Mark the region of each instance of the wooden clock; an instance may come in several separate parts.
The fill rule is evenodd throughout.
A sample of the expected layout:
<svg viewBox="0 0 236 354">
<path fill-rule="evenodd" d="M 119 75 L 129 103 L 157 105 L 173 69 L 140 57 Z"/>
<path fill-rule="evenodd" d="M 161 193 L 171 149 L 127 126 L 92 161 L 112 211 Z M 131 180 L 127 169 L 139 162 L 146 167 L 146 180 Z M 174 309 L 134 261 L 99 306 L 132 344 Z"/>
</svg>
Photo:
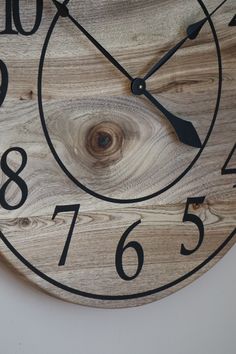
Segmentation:
<svg viewBox="0 0 236 354">
<path fill-rule="evenodd" d="M 0 123 L 0 252 L 5 261 L 18 273 L 48 293 L 70 302 L 99 307 L 126 307 L 144 304 L 171 294 L 196 279 L 216 263 L 235 243 L 236 227 L 236 35 L 235 0 L 149 0 L 58 1 L 54 0 L 5 0 L 0 3 Z"/>
</svg>

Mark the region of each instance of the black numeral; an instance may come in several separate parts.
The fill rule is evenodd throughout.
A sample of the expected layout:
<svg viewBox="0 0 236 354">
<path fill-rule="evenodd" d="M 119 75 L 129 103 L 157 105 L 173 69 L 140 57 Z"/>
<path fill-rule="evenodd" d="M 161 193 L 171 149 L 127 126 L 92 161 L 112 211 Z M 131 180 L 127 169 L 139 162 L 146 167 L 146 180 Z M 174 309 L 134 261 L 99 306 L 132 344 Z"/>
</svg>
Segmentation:
<svg viewBox="0 0 236 354">
<path fill-rule="evenodd" d="M 7 93 L 8 87 L 8 71 L 6 66 L 4 62 L 0 60 L 0 67 L 1 77 L 0 94 L 0 108 L 3 103 L 5 99 Z"/>
<path fill-rule="evenodd" d="M 6 0 L 5 3 L 5 30 L 1 32 L 0 33 L 1 34 L 17 34 L 19 33 L 25 36 L 29 36 L 35 33 L 38 29 L 41 23 L 43 10 L 43 0 L 36 0 L 36 12 L 35 21 L 34 25 L 32 29 L 27 31 L 23 28 L 20 15 L 20 0 Z M 13 25 L 14 23 L 15 28 L 14 30 Z"/>
<path fill-rule="evenodd" d="M 132 225 L 127 229 L 123 235 L 120 240 L 117 248 L 115 260 L 117 272 L 120 277 L 124 280 L 129 281 L 135 279 L 140 273 L 142 269 L 144 262 L 144 254 L 142 246 L 138 243 L 139 242 L 133 241 L 129 242 L 125 247 L 124 244 L 131 231 L 141 223 L 141 219 Z M 137 254 L 138 260 L 137 270 L 135 274 L 132 276 L 128 276 L 125 272 L 123 266 L 123 258 L 124 252 L 129 248 L 134 249 Z"/>
<path fill-rule="evenodd" d="M 69 248 L 71 241 L 73 233 L 78 215 L 80 209 L 80 205 L 66 205 L 62 206 L 56 206 L 52 219 L 53 221 L 59 213 L 72 212 L 74 212 L 71 225 L 69 231 L 64 248 L 58 265 L 60 266 L 64 266 L 66 262 L 67 257 Z"/>
<path fill-rule="evenodd" d="M 236 14 L 231 21 L 230 20 L 229 26 L 236 26 Z"/>
<path fill-rule="evenodd" d="M 26 152 L 21 148 L 15 147 L 8 150 L 2 155 L 1 162 L 1 168 L 5 175 L 10 178 L 3 184 L 3 185 L 0 190 L 0 204 L 4 209 L 9 210 L 15 210 L 19 208 L 24 204 L 27 199 L 28 193 L 28 188 L 26 184 L 23 180 L 19 175 L 22 172 L 25 167 L 27 163 L 27 156 Z M 18 187 L 20 190 L 22 195 L 21 199 L 18 204 L 14 205 L 11 205 L 7 202 L 6 197 L 6 191 L 9 186 L 11 183 L 15 183 Z M 13 171 L 8 165 L 8 164 L 7 160 L 8 156 L 11 152 L 17 152 L 21 155 L 22 161 L 21 165 L 17 171 Z"/>
<path fill-rule="evenodd" d="M 202 244 L 204 237 L 204 227 L 203 223 L 199 217 L 193 214 L 189 214 L 189 206 L 195 204 L 200 205 L 204 203 L 205 197 L 199 197 L 197 198 L 188 198 L 183 219 L 183 222 L 190 222 L 194 223 L 197 227 L 199 231 L 199 240 L 197 245 L 194 249 L 190 250 L 185 247 L 183 243 L 181 246 L 181 252 L 179 252 L 183 255 L 190 255 L 194 253 L 199 249 Z"/>
<path fill-rule="evenodd" d="M 236 144 L 235 144 L 226 161 L 222 169 L 222 175 L 236 174 L 236 168 L 228 168 L 228 164 L 229 164 L 232 157 L 236 150 Z M 233 186 L 235 189 L 236 185 Z"/>
</svg>

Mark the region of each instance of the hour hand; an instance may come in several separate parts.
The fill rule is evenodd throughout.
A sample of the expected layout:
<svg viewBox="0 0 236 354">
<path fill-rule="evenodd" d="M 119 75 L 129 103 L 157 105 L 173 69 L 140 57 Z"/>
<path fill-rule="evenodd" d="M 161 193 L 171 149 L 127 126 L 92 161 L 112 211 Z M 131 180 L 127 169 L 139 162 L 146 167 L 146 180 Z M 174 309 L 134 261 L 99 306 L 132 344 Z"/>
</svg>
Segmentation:
<svg viewBox="0 0 236 354">
<path fill-rule="evenodd" d="M 139 78 L 135 79 L 134 78 L 131 88 L 133 95 L 144 95 L 168 120 L 173 127 L 180 141 L 184 144 L 197 148 L 201 148 L 202 144 L 197 132 L 192 123 L 176 116 L 169 111 L 152 95 L 150 93 L 146 88 L 146 84 L 144 80 Z"/>
<path fill-rule="evenodd" d="M 143 94 L 150 101 L 162 112 L 171 124 L 173 127 L 180 141 L 185 144 L 196 148 L 201 148 L 202 146 L 201 141 L 196 130 L 191 122 L 188 121 L 183 119 L 176 116 L 170 112 L 155 99 L 149 92 L 145 90 Z"/>
</svg>

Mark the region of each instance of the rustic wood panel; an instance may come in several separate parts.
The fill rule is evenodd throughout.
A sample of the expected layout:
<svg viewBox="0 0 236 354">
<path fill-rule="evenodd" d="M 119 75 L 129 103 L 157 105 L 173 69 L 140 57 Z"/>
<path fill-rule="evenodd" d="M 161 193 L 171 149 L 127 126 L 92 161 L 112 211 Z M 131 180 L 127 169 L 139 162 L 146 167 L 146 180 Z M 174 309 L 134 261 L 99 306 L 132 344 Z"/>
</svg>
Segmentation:
<svg viewBox="0 0 236 354">
<path fill-rule="evenodd" d="M 235 143 L 236 129 L 236 72 L 235 61 L 236 53 L 235 28 L 227 26 L 235 12 L 234 0 L 229 0 L 213 18 L 221 46 L 224 72 L 221 106 L 213 132 L 200 158 L 189 173 L 178 183 L 161 195 L 153 199 L 124 206 L 107 202 L 94 198 L 77 187 L 62 171 L 54 159 L 46 142 L 42 129 L 38 111 L 37 80 L 39 59 L 46 34 L 56 10 L 50 1 L 44 1 L 44 17 L 39 31 L 33 37 L 15 36 L 0 36 L 1 58 L 8 67 L 10 80 L 7 98 L 0 110 L 0 154 L 13 146 L 20 146 L 28 152 L 28 165 L 20 175 L 27 183 L 30 195 L 22 208 L 9 212 L 0 207 L 0 230 L 18 251 L 33 265 L 52 278 L 85 292 L 112 295 L 128 295 L 153 289 L 175 280 L 195 268 L 211 255 L 236 228 L 236 202 L 235 175 L 221 175 L 221 170 Z M 67 19 L 60 19 L 49 43 L 43 74 L 43 102 L 46 124 L 58 154 L 69 171 L 84 185 L 111 198 L 139 198 L 162 189 L 180 175 L 195 157 L 198 151 L 179 142 L 172 128 L 161 114 L 143 98 L 131 96 L 129 82 L 99 54 Z M 129 1 L 105 0 L 78 3 L 74 0 L 70 2 L 71 12 L 117 59 L 134 77 L 144 75 L 150 67 L 185 35 L 186 26 L 202 18 L 203 13 L 197 1 L 171 0 Z M 215 108 L 218 85 L 218 66 L 215 47 L 209 25 L 205 25 L 198 39 L 189 42 L 157 73 L 148 82 L 148 88 L 171 112 L 192 122 L 204 142 Z M 218 261 L 235 242 L 234 237 L 211 262 L 183 282 L 157 294 L 126 301 L 101 301 L 70 294 L 50 284 L 31 272 L 9 251 L 4 243 L 0 242 L 0 250 L 5 260 L 32 282 L 51 294 L 73 302 L 102 307 L 118 307 L 139 305 L 165 296 L 194 280 Z M 121 236 L 130 225 L 141 218 L 142 222 L 129 237 L 142 245 L 145 255 L 144 267 L 140 275 L 132 282 L 121 281 L 115 269 L 115 252 Z M 206 196 L 204 206 L 189 210 L 203 220 L 206 233 L 202 247 L 191 257 L 180 256 L 181 243 L 192 249 L 198 240 L 197 227 L 182 221 L 187 198 Z M 58 264 L 73 214 L 60 214 L 53 222 L 52 217 L 56 205 L 82 204 L 80 210 L 66 265 L 58 268 Z M 135 252 L 127 251 L 123 259 L 127 273 L 133 274 L 138 266 Z M 23 4 L 22 21 L 30 27 L 34 11 L 31 3 L 25 0 Z M 16 184 L 11 183 L 6 195 L 8 201 L 14 204 L 22 197 Z M 106 150 L 96 144 L 99 133 L 113 139 Z M 16 170 L 20 163 L 19 155 L 12 153 L 8 160 L 11 167 Z M 219 4 L 219 0 L 207 0 L 206 4 L 210 12 Z M 1 186 L 8 179 L 1 170 L 0 175 Z M 236 164 L 235 154 L 229 164 L 233 168 Z M 0 3 L 0 15 L 4 4 Z"/>
</svg>

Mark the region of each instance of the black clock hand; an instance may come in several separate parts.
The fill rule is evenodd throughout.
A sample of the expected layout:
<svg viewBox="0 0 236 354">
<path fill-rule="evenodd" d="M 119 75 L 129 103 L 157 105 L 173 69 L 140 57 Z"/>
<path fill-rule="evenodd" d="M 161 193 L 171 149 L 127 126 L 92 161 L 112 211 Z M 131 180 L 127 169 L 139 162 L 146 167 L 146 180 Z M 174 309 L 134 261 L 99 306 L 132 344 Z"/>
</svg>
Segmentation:
<svg viewBox="0 0 236 354">
<path fill-rule="evenodd" d="M 215 12 L 219 10 L 227 0 L 224 0 L 215 10 L 211 12 L 211 14 L 200 21 L 197 22 L 189 26 L 188 27 L 186 31 L 187 33 L 186 37 L 184 38 L 175 46 L 168 52 L 150 69 L 146 75 L 145 74 L 144 80 L 146 80 L 151 77 L 154 73 L 162 67 L 166 62 L 170 60 L 175 53 L 179 50 L 188 39 L 192 40 L 196 39 L 200 32 L 202 28 L 208 20 L 210 18 L 215 14 Z"/>
<path fill-rule="evenodd" d="M 165 116 L 171 124 L 173 127 L 180 141 L 185 144 L 196 148 L 201 148 L 202 146 L 201 141 L 196 130 L 191 122 L 181 119 L 174 115 L 170 112 L 160 103 L 145 89 L 143 91 L 143 95 L 157 107 Z"/>
<path fill-rule="evenodd" d="M 56 0 L 52 0 L 57 9 L 60 16 L 63 17 L 68 17 L 75 25 L 90 41 L 114 66 L 132 82 L 134 80 L 133 79 L 129 73 L 123 68 L 121 64 L 119 64 L 115 58 L 99 43 L 97 41 L 94 37 L 87 32 L 85 28 L 80 25 L 78 21 L 75 20 L 73 16 L 70 15 L 68 7 L 64 3 L 60 3 L 60 2 Z"/>
<path fill-rule="evenodd" d="M 151 94 L 147 93 L 151 96 L 145 96 L 151 100 L 167 118 L 169 120 L 176 131 L 178 137 L 179 137 L 180 141 L 188 145 L 196 147 L 201 147 L 201 143 L 196 131 L 192 125 L 193 133 L 189 127 L 190 123 L 181 119 L 176 117 L 169 112 L 160 104 L 155 99 Z M 56 7 L 61 17 L 68 17 L 80 30 L 95 46 L 109 61 L 133 83 L 135 81 L 121 65 L 101 46 L 77 21 L 70 15 L 69 10 L 66 5 L 61 3 L 56 0 L 52 0 Z M 188 137 L 184 135 L 187 133 Z M 196 136 L 197 134 L 198 142 Z M 156 101 L 156 104 L 153 102 Z"/>
</svg>

